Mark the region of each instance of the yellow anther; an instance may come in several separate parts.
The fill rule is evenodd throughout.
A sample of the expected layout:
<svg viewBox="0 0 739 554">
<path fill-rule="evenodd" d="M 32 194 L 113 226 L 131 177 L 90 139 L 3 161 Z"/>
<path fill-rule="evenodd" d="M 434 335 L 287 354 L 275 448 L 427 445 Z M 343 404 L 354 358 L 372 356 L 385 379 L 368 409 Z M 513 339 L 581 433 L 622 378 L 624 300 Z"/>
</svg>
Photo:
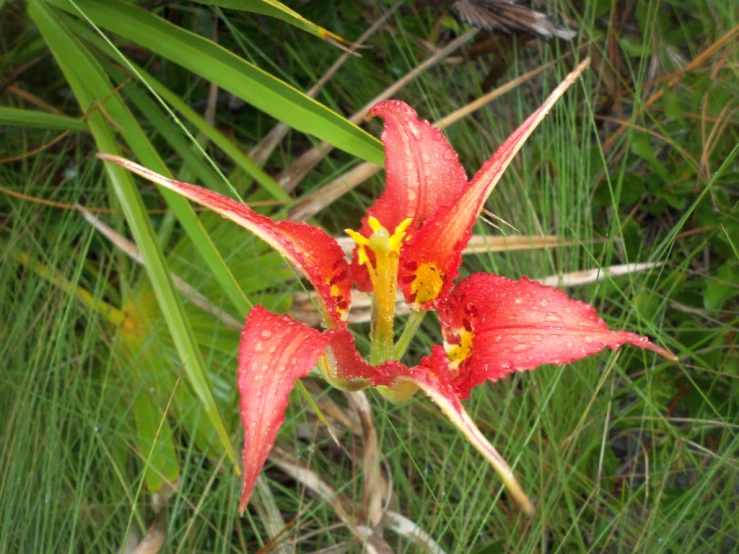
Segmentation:
<svg viewBox="0 0 739 554">
<path fill-rule="evenodd" d="M 368 238 L 365 237 L 358 232 L 351 229 L 345 229 L 345 233 L 357 244 L 360 245 L 369 246 L 370 243 Z"/>
<path fill-rule="evenodd" d="M 412 292 L 415 293 L 415 303 L 420 304 L 435 300 L 439 296 L 444 284 L 444 276 L 437 266 L 432 263 L 423 262 L 419 264 L 418 268 L 415 272 L 415 278 L 411 285 Z"/>
<path fill-rule="evenodd" d="M 399 252 L 406 234 L 406 231 L 412 222 L 412 218 L 407 218 L 400 223 L 396 228 L 394 232 L 389 239 L 389 246 L 391 251 Z"/>
<path fill-rule="evenodd" d="M 460 341 L 456 344 L 452 344 L 444 343 L 444 348 L 447 354 L 450 367 L 456 370 L 462 362 L 469 356 L 472 349 L 472 341 L 475 335 L 465 329 L 460 329 Z"/>
<path fill-rule="evenodd" d="M 384 229 L 384 228 L 380 222 L 374 217 L 373 216 L 369 216 L 368 221 L 368 223 L 373 232 L 377 233 Z"/>
</svg>

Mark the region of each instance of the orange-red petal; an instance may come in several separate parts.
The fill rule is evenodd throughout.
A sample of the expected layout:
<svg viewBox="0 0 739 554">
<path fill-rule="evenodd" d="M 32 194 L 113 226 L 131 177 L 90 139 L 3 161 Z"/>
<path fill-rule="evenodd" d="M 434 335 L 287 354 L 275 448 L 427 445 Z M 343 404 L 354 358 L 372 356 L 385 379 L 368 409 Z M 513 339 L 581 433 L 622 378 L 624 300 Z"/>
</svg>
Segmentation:
<svg viewBox="0 0 739 554">
<path fill-rule="evenodd" d="M 274 443 L 278 430 L 283 424 L 290 393 L 297 379 L 307 376 L 316 365 L 318 358 L 326 352 L 330 358 L 338 377 L 345 379 L 368 379 L 368 384 L 391 384 L 397 376 L 408 374 L 408 369 L 396 362 L 390 362 L 379 367 L 371 366 L 362 361 L 354 346 L 354 338 L 348 330 L 335 329 L 323 333 L 288 316 L 274 315 L 261 306 L 255 306 L 248 315 L 240 344 L 238 362 L 238 383 L 241 419 L 244 431 L 243 468 L 243 485 L 239 508 L 242 512 L 248 501 L 260 472 Z"/>
<path fill-rule="evenodd" d="M 262 239 L 281 254 L 305 275 L 319 294 L 325 321 L 331 327 L 345 327 L 351 300 L 351 280 L 349 266 L 338 243 L 321 229 L 304 223 L 285 221 L 276 221 L 255 212 L 244 204 L 201 187 L 167 178 L 131 161 L 108 154 L 98 154 L 99 158 L 119 165 L 147 179 L 208 208 L 243 227 Z"/>
<path fill-rule="evenodd" d="M 402 253 L 399 277 L 399 285 L 409 303 L 423 309 L 435 309 L 451 289 L 452 283 L 459 273 L 458 269 L 461 262 L 461 252 L 469 240 L 472 228 L 485 202 L 515 155 L 562 94 L 577 79 L 590 61 L 586 60 L 570 73 L 537 110 L 528 117 L 520 127 L 509 136 L 473 178 L 469 185 L 448 209 L 441 209 L 423 223 L 422 227 L 415 235 L 411 236 Z M 431 267 L 443 284 L 431 299 L 416 300 L 419 272 Z"/>
<path fill-rule="evenodd" d="M 392 231 L 404 220 L 410 218 L 412 222 L 408 230 L 408 236 L 412 236 L 419 225 L 434 214 L 439 206 L 450 203 L 456 199 L 467 186 L 467 176 L 454 151 L 441 131 L 426 120 L 420 120 L 415 110 L 405 103 L 397 100 L 388 100 L 377 103 L 370 111 L 369 115 L 384 118 L 384 128 L 381 138 L 385 147 L 386 186 L 382 194 L 368 210 L 359 232 L 368 238 L 372 232 L 367 223 L 368 217 L 373 216 L 387 229 Z M 358 266 L 355 261 L 352 267 L 355 279 L 362 290 L 369 290 L 365 268 Z"/>
<path fill-rule="evenodd" d="M 592 306 L 569 298 L 564 292 L 525 278 L 515 281 L 496 275 L 479 273 L 472 275 L 459 283 L 439 312 L 446 350 L 452 360 L 443 355 L 439 348 L 423 362 L 438 374 L 445 375 L 460 396 L 467 397 L 471 389 L 486 380 L 495 381 L 513 372 L 534 369 L 543 364 L 551 363 L 558 364 L 572 362 L 597 353 L 607 347 L 615 350 L 625 343 L 651 350 L 669 359 L 676 359 L 670 352 L 650 342 L 648 338 L 624 331 L 610 331 Z"/>
</svg>

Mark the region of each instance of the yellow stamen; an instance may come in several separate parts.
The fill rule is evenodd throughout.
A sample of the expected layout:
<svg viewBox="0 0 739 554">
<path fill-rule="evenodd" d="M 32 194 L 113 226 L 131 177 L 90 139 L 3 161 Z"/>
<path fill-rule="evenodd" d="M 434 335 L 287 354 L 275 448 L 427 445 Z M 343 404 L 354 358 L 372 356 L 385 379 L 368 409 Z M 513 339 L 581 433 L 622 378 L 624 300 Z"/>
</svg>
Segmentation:
<svg viewBox="0 0 739 554">
<path fill-rule="evenodd" d="M 444 275 L 434 263 L 421 262 L 415 273 L 415 278 L 411 285 L 411 290 L 415 295 L 415 303 L 420 304 L 434 300 L 439 296 L 444 284 Z"/>
<path fill-rule="evenodd" d="M 373 311 L 372 350 L 371 357 L 372 363 L 380 363 L 392 358 L 393 327 L 399 258 L 401 247 L 412 219 L 403 220 L 395 229 L 392 235 L 375 217 L 368 217 L 368 224 L 373 232 L 369 238 L 347 228 L 346 233 L 358 244 L 358 264 L 366 266 L 375 296 Z M 371 250 L 374 255 L 374 260 L 370 260 L 367 249 Z"/>
</svg>

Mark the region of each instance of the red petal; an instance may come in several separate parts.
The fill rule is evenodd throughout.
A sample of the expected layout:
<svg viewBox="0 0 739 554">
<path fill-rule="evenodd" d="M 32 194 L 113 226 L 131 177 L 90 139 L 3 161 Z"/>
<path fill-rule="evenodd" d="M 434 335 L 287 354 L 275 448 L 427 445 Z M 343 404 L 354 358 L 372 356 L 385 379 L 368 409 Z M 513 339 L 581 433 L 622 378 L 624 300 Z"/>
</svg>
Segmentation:
<svg viewBox="0 0 739 554">
<path fill-rule="evenodd" d="M 468 355 L 462 359 L 452 384 L 460 396 L 467 397 L 471 389 L 486 380 L 495 381 L 515 371 L 530 370 L 547 363 L 569 363 L 597 353 L 606 347 L 617 349 L 624 343 L 654 351 L 670 359 L 676 359 L 670 352 L 650 342 L 648 338 L 624 331 L 611 332 L 592 306 L 569 298 L 563 291 L 542 285 L 526 278 L 516 281 L 495 275 L 479 273 L 470 276 L 458 284 L 447 301 L 438 311 L 446 346 L 459 344 L 466 332 L 471 334 L 471 347 Z M 437 360 L 430 364 L 440 373 L 437 350 Z"/>
<path fill-rule="evenodd" d="M 439 206 L 452 203 L 467 186 L 467 177 L 464 169 L 458 161 L 458 157 L 440 130 L 427 121 L 418 119 L 417 112 L 403 101 L 387 100 L 377 104 L 370 110 L 369 115 L 384 118 L 384 128 L 381 138 L 385 147 L 386 186 L 383 193 L 368 211 L 359 233 L 368 237 L 372 234 L 366 220 L 370 216 L 375 217 L 391 234 L 400 222 L 408 218 L 414 219 L 407 234 L 411 236 L 419 225 L 434 214 Z M 354 263 L 353 270 L 361 290 L 368 290 L 368 283 L 364 277 L 367 270 Z"/>
<path fill-rule="evenodd" d="M 443 280 L 443 286 L 434 300 L 418 303 L 422 309 L 434 309 L 449 292 L 453 282 L 459 274 L 458 268 L 461 263 L 461 252 L 469 240 L 472 228 L 485 202 L 513 158 L 558 99 L 577 78 L 587 66 L 589 60 L 580 64 L 555 90 L 535 112 L 530 115 L 520 127 L 509 136 L 477 173 L 463 193 L 449 209 L 439 211 L 424 223 L 423 227 L 407 243 L 402 253 L 399 284 L 409 304 L 417 304 L 411 285 L 416 278 L 416 270 L 424 265 L 433 266 Z"/>
<path fill-rule="evenodd" d="M 439 206 L 453 201 L 467 185 L 467 177 L 464 169 L 458 161 L 458 157 L 440 130 L 427 121 L 419 119 L 415 110 L 402 101 L 389 100 L 377 103 L 370 111 L 369 115 L 384 118 L 384 128 L 381 138 L 385 147 L 386 188 L 374 205 L 368 210 L 367 215 L 376 217 L 385 228 L 392 232 L 399 223 L 407 218 L 412 218 L 415 224 L 410 227 L 410 233 L 422 221 L 434 214 Z"/>
<path fill-rule="evenodd" d="M 244 433 L 243 468 L 243 486 L 239 510 L 244 510 L 260 472 L 274 443 L 278 430 L 282 426 L 290 393 L 296 380 L 306 376 L 315 367 L 317 359 L 330 347 L 330 356 L 341 379 L 368 379 L 368 384 L 390 384 L 398 375 L 408 375 L 408 370 L 401 364 L 392 361 L 379 367 L 370 366 L 362 361 L 354 346 L 354 338 L 348 330 L 338 329 L 323 333 L 289 317 L 275 315 L 260 306 L 255 306 L 248 315 L 240 344 L 238 366 L 238 387 L 240 395 L 240 410 Z"/>
<path fill-rule="evenodd" d="M 145 178 L 208 208 L 243 227 L 262 239 L 303 272 L 319 294 L 325 318 L 335 327 L 345 327 L 351 299 L 351 282 L 348 265 L 339 244 L 321 229 L 306 224 L 287 221 L 275 221 L 254 211 L 244 204 L 204 188 L 166 178 L 135 163 L 109 154 L 98 154 L 99 158 L 119 165 Z"/>
</svg>

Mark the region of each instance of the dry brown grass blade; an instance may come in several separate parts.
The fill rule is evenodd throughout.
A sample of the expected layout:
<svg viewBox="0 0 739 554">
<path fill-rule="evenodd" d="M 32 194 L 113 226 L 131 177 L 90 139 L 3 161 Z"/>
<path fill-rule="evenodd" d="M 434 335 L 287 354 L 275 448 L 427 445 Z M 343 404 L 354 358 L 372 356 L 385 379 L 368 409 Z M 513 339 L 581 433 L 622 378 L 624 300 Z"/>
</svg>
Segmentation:
<svg viewBox="0 0 739 554">
<path fill-rule="evenodd" d="M 269 456 L 269 460 L 292 478 L 300 483 L 332 507 L 337 516 L 344 524 L 351 533 L 363 546 L 363 551 L 372 554 L 392 554 L 392 550 L 386 542 L 371 529 L 360 524 L 352 514 L 351 504 L 348 499 L 320 477 L 317 473 L 301 465 L 283 449 L 275 446 Z"/>
<path fill-rule="evenodd" d="M 322 88 L 351 56 L 354 51 L 371 37 L 400 6 L 404 0 L 399 0 L 365 31 L 351 47 L 350 52 L 346 52 L 340 56 L 337 60 L 318 81 L 318 82 L 305 93 L 309 97 L 314 98 Z M 275 127 L 268 132 L 262 139 L 259 144 L 252 149 L 249 154 L 257 165 L 263 165 L 277 146 L 287 134 L 290 128 L 289 126 L 283 123 L 278 123 Z"/>
<path fill-rule="evenodd" d="M 363 121 L 368 112 L 375 104 L 392 96 L 428 69 L 441 61 L 464 44 L 477 33 L 477 29 L 472 29 L 457 38 L 431 56 L 366 104 L 349 118 L 351 122 L 358 124 Z M 297 185 L 334 147 L 324 142 L 317 146 L 307 151 L 296 160 L 285 170 L 277 176 L 276 181 L 286 192 L 291 192 Z"/>
<path fill-rule="evenodd" d="M 7 87 L 7 91 L 38 107 L 53 114 L 63 116 L 67 115 L 62 111 L 29 92 L 14 85 L 10 85 Z"/>
<path fill-rule="evenodd" d="M 167 535 L 166 530 L 166 510 L 161 510 L 154 520 L 141 541 L 131 552 L 131 554 L 158 554 L 161 550 L 165 543 Z"/>
<path fill-rule="evenodd" d="M 194 305 L 217 318 L 221 323 L 230 328 L 239 330 L 243 328 L 243 323 L 226 312 L 221 308 L 212 303 L 203 295 L 188 283 L 174 273 L 169 274 L 176 288 Z M 83 207 L 77 204 L 78 210 L 88 222 L 130 258 L 142 266 L 144 262 L 136 245 L 125 237 L 121 235 Z"/>
<path fill-rule="evenodd" d="M 616 265 L 605 268 L 597 268 L 575 272 L 552 275 L 535 280 L 547 286 L 562 287 L 581 286 L 594 283 L 609 277 L 614 277 L 621 276 L 636 272 L 648 270 L 663 264 L 657 262 Z"/>
<path fill-rule="evenodd" d="M 439 544 L 434 541 L 433 538 L 420 528 L 412 521 L 398 513 L 390 510 L 385 513 L 383 520 L 387 527 L 399 535 L 413 540 L 422 552 L 429 554 L 446 554 Z"/>
<path fill-rule="evenodd" d="M 288 218 L 297 221 L 303 221 L 311 217 L 354 188 L 381 170 L 382 168 L 371 163 L 364 162 L 337 178 L 331 181 L 316 191 L 304 197 L 293 205 L 288 211 Z M 552 65 L 557 61 L 555 60 L 522 75 L 501 86 L 434 123 L 435 126 L 442 130 L 517 87 Z"/>
<path fill-rule="evenodd" d="M 380 455 L 378 439 L 372 416 L 371 406 L 364 391 L 348 392 L 344 394 L 361 423 L 362 429 L 364 475 L 363 498 L 363 512 L 372 528 L 377 528 L 383 516 L 382 500 L 385 495 L 385 489 L 380 474 Z"/>
</svg>

